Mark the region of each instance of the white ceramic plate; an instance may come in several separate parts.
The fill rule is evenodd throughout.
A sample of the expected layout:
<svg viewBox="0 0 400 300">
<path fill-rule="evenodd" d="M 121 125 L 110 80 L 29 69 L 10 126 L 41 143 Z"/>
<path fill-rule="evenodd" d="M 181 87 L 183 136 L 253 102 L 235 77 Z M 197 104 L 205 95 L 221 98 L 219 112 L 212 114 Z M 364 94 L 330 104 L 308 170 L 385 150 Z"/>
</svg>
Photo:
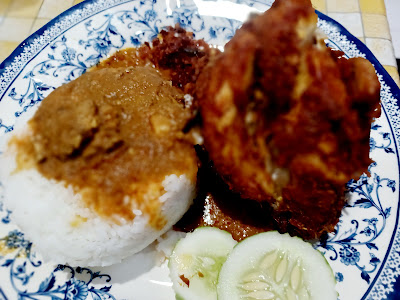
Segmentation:
<svg viewBox="0 0 400 300">
<path fill-rule="evenodd" d="M 139 45 L 154 38 L 163 27 L 177 23 L 214 45 L 222 46 L 228 41 L 250 12 L 268 10 L 272 1 L 244 0 L 225 1 L 157 0 L 89 0 L 65 12 L 22 43 L 7 60 L 0 65 L 0 138 L 12 130 L 16 121 L 24 122 L 43 98 L 55 88 L 79 76 L 88 68 L 118 49 Z M 371 156 L 376 162 L 370 166 L 371 177 L 361 176 L 348 184 L 353 197 L 344 211 L 335 232 L 315 246 L 322 251 L 335 272 L 340 300 L 371 299 L 399 299 L 400 285 L 396 280 L 400 272 L 400 253 L 398 220 L 399 216 L 399 144 L 400 130 L 399 108 L 400 90 L 368 49 L 341 26 L 319 12 L 319 26 L 329 37 L 328 45 L 343 50 L 348 57 L 362 56 L 370 60 L 375 66 L 382 85 L 381 95 L 383 108 L 381 117 L 373 124 L 371 132 Z M 42 262 L 40 256 L 31 250 L 31 244 L 10 220 L 11 213 L 1 203 L 1 189 L 0 185 L 0 299 L 174 299 L 166 265 L 155 266 L 158 255 L 151 247 L 117 265 L 106 268 L 77 268 Z"/>
</svg>

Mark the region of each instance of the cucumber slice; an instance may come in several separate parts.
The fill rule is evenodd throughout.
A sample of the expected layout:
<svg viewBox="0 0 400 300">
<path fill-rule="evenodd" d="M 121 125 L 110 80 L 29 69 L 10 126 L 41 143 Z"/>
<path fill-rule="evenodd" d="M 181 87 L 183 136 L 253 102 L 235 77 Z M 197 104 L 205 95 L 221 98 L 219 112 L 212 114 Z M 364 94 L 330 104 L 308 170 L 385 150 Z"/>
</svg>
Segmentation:
<svg viewBox="0 0 400 300">
<path fill-rule="evenodd" d="M 228 232 L 216 228 L 208 227 L 200 227 L 193 232 L 187 234 L 186 238 L 180 240 L 175 247 L 169 261 L 170 276 L 173 283 L 173 288 L 176 294 L 176 299 L 199 300 L 217 299 L 216 286 L 219 272 L 223 264 L 231 251 L 236 244 L 236 242 Z"/>
<path fill-rule="evenodd" d="M 298 238 L 276 232 L 265 232 L 248 238 L 239 243 L 233 250 L 220 271 L 217 289 L 218 293 L 218 300 L 270 300 L 274 299 L 301 300 L 321 299 L 328 300 L 336 300 L 338 295 L 335 289 L 336 282 L 332 270 L 322 254 L 316 250 L 308 243 Z"/>
</svg>

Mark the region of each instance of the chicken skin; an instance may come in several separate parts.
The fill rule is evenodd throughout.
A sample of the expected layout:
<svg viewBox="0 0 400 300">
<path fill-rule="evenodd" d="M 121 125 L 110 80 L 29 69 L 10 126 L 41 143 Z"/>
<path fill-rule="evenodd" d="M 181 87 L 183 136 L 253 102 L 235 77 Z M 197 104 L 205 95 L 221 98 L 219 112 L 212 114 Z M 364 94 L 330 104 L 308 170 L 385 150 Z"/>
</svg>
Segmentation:
<svg viewBox="0 0 400 300">
<path fill-rule="evenodd" d="M 372 65 L 363 58 L 347 59 L 339 52 L 326 47 L 317 30 L 317 17 L 309 0 L 276 0 L 268 11 L 258 16 L 254 16 L 238 30 L 223 52 L 212 58 L 200 76 L 196 92 L 199 101 L 205 147 L 218 172 L 233 191 L 245 198 L 269 203 L 274 211 L 273 216 L 280 231 L 298 235 L 307 239 L 318 238 L 322 234 L 333 230 L 345 202 L 345 184 L 352 178 L 356 178 L 366 171 L 371 162 L 369 155 L 369 139 L 371 122 L 380 115 L 379 93 L 380 85 Z"/>
</svg>

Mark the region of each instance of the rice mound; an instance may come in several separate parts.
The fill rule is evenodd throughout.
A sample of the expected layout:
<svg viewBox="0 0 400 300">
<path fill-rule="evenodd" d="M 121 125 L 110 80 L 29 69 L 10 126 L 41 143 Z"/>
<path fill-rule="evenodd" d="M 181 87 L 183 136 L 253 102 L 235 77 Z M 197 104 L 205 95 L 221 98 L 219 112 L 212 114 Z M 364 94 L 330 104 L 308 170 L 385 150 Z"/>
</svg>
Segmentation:
<svg viewBox="0 0 400 300">
<path fill-rule="evenodd" d="M 100 217 L 92 210 L 84 206 L 80 194 L 74 192 L 72 187 L 66 187 L 63 183 L 43 177 L 35 168 L 14 172 L 16 165 L 14 153 L 6 150 L 0 157 L 0 180 L 4 187 L 4 205 L 12 211 L 11 218 L 13 222 L 19 226 L 26 236 L 33 244 L 34 250 L 41 254 L 45 260 L 50 260 L 56 263 L 66 263 L 72 266 L 106 266 L 117 263 L 123 259 L 145 248 L 174 225 L 188 209 L 195 195 L 195 184 L 184 175 L 169 174 L 162 182 L 165 192 L 159 199 L 162 204 L 161 210 L 167 221 L 166 225 L 159 231 L 148 225 L 148 217 L 135 209 L 136 216 L 131 222 L 121 218 L 120 225 Z"/>
</svg>

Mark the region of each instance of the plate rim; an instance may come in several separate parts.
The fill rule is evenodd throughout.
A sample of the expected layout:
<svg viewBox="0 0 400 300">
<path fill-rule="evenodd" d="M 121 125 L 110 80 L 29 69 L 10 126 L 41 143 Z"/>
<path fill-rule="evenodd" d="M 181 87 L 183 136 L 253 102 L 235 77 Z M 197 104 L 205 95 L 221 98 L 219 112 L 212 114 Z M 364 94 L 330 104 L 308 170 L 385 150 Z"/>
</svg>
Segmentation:
<svg viewBox="0 0 400 300">
<path fill-rule="evenodd" d="M 336 26 L 339 32 L 343 33 L 352 42 L 357 46 L 357 49 L 361 49 L 363 53 L 365 53 L 367 57 L 366 59 L 370 61 L 374 66 L 376 70 L 381 75 L 382 75 L 385 82 L 391 89 L 393 96 L 398 96 L 394 98 L 396 98 L 398 103 L 400 102 L 399 98 L 400 94 L 400 87 L 396 84 L 394 80 L 379 61 L 369 48 L 360 40 L 351 33 L 341 24 L 327 15 L 323 13 L 318 10 L 314 10 L 320 19 L 327 21 L 332 24 Z"/>
<path fill-rule="evenodd" d="M 340 33 L 345 35 L 349 40 L 349 41 L 354 43 L 359 50 L 366 55 L 366 59 L 372 63 L 377 73 L 382 76 L 382 79 L 389 88 L 393 96 L 396 100 L 398 109 L 400 108 L 400 89 L 393 79 L 369 48 L 360 40 L 348 31 L 345 27 L 335 20 L 319 11 L 315 10 L 319 18 L 328 22 L 336 26 L 336 28 Z M 385 256 L 377 273 L 373 280 L 369 284 L 368 288 L 360 300 L 364 300 L 369 296 L 371 291 L 375 286 L 381 275 L 385 267 L 390 254 L 394 251 L 395 244 L 400 238 L 399 218 L 400 216 L 400 191 L 398 191 L 399 199 L 397 204 L 398 208 L 396 214 L 396 218 L 395 227 L 390 239 L 389 245 L 389 249 L 385 254 Z M 394 138 L 393 141 L 395 145 L 398 168 L 399 172 L 398 177 L 400 180 L 400 168 L 399 145 L 399 135 L 400 127 L 397 123 L 397 133 L 395 124 L 392 123 L 393 121 L 392 117 L 382 103 L 381 106 L 382 110 L 387 117 L 391 133 Z M 399 274 L 393 277 L 393 291 L 388 293 L 386 296 L 393 294 L 400 293 L 400 290 L 395 290 L 395 283 L 400 279 L 400 275 Z"/>
<path fill-rule="evenodd" d="M 393 79 L 369 48 L 365 44 L 352 34 L 342 25 L 338 22 L 330 17 L 317 10 L 316 11 L 319 18 L 333 24 L 340 33 L 345 35 L 351 43 L 352 41 L 360 51 L 365 54 L 365 58 L 372 63 L 377 73 L 382 76 L 382 80 L 389 88 L 393 96 L 396 100 L 398 109 L 400 108 L 400 89 Z M 392 232 L 389 244 L 389 250 L 387 251 L 379 269 L 378 270 L 376 275 L 369 285 L 361 299 L 363 300 L 370 296 L 371 291 L 376 285 L 385 267 L 387 267 L 387 261 L 394 250 L 395 245 L 400 238 L 399 218 L 400 216 L 400 190 L 396 193 L 399 195 L 398 208 L 396 214 L 396 219 L 394 231 Z M 382 111 L 387 117 L 391 133 L 394 138 L 393 141 L 395 145 L 398 168 L 399 172 L 398 177 L 400 180 L 400 168 L 399 145 L 399 136 L 400 126 L 393 124 L 393 119 L 382 103 L 381 105 Z M 393 295 L 400 292 L 400 290 L 396 290 L 395 284 L 400 278 L 399 274 L 395 275 L 392 282 L 393 286 L 393 291 L 386 294 L 386 296 Z"/>
<path fill-rule="evenodd" d="M 66 31 L 90 17 L 101 12 L 116 6 L 131 2 L 139 2 L 140 0 L 87 0 L 73 6 L 57 16 L 33 33 L 17 46 L 17 47 L 4 61 L 0 63 L 0 81 L 5 87 L 3 91 L 0 85 L 0 102 L 10 87 L 24 69 L 27 64 L 33 59 L 49 44 L 60 36 Z M 368 47 L 351 33 L 342 25 L 330 17 L 315 9 L 316 13 L 321 20 L 324 20 L 337 27 L 338 31 L 345 36 L 356 45 L 357 49 L 359 49 L 374 66 L 377 72 L 381 75 L 383 80 L 396 100 L 397 107 L 400 108 L 400 89 L 390 75 Z M 36 39 L 42 37 L 46 30 L 51 29 L 66 18 L 76 12 L 83 9 L 87 6 L 95 4 L 101 5 L 103 2 L 109 5 L 102 5 L 102 8 L 98 10 L 92 10 L 87 16 L 75 20 L 71 25 L 64 28 L 59 32 L 51 36 L 49 40 L 43 42 L 39 45 L 28 59 L 21 64 L 18 70 L 13 74 L 11 79 L 7 81 L 2 76 L 7 72 L 7 68 L 12 66 L 25 51 L 36 42 Z M 361 299 L 365 299 L 371 291 L 382 272 L 385 266 L 386 261 L 393 248 L 396 241 L 400 237 L 399 218 L 400 207 L 398 207 L 397 212 L 395 228 L 390 241 L 390 249 L 386 252 L 385 257 L 377 274 L 374 279 L 370 284 L 364 295 Z M 388 113 L 382 105 L 382 107 L 388 119 L 391 132 L 394 138 L 394 142 L 396 147 L 396 155 L 400 171 L 399 146 L 400 125 L 393 124 L 392 116 Z M 261 1 L 253 0 L 253 4 Z M 396 275 L 393 282 L 398 279 Z M 400 292 L 395 290 L 392 293 Z M 240 2 L 240 0 L 236 1 L 231 2 Z"/>
<path fill-rule="evenodd" d="M 37 56 L 46 46 L 61 35 L 66 31 L 78 24 L 84 20 L 91 17 L 96 14 L 116 6 L 130 2 L 139 1 L 141 0 L 84 0 L 84 1 L 72 6 L 52 19 L 47 23 L 31 34 L 18 45 L 9 56 L 0 63 L 0 102 L 9 88 L 17 77 L 18 77 L 24 68 L 24 66 Z M 97 4 L 102 6 L 100 10 L 91 10 L 89 15 L 88 15 L 83 18 L 76 19 L 70 26 L 64 28 L 59 32 L 51 35 L 47 41 L 39 42 L 38 46 L 31 55 L 17 71 L 12 75 L 12 79 L 7 81 L 3 76 L 8 72 L 6 71 L 12 72 L 12 69 L 7 70 L 17 64 L 19 58 L 21 58 L 24 52 L 28 52 L 30 46 L 34 46 L 36 41 L 42 37 L 43 37 L 46 30 L 57 29 L 56 25 L 75 13 L 82 11 L 88 6 Z M 100 5 L 103 3 L 109 5 Z M 2 89 L 3 84 L 5 88 Z"/>
</svg>

